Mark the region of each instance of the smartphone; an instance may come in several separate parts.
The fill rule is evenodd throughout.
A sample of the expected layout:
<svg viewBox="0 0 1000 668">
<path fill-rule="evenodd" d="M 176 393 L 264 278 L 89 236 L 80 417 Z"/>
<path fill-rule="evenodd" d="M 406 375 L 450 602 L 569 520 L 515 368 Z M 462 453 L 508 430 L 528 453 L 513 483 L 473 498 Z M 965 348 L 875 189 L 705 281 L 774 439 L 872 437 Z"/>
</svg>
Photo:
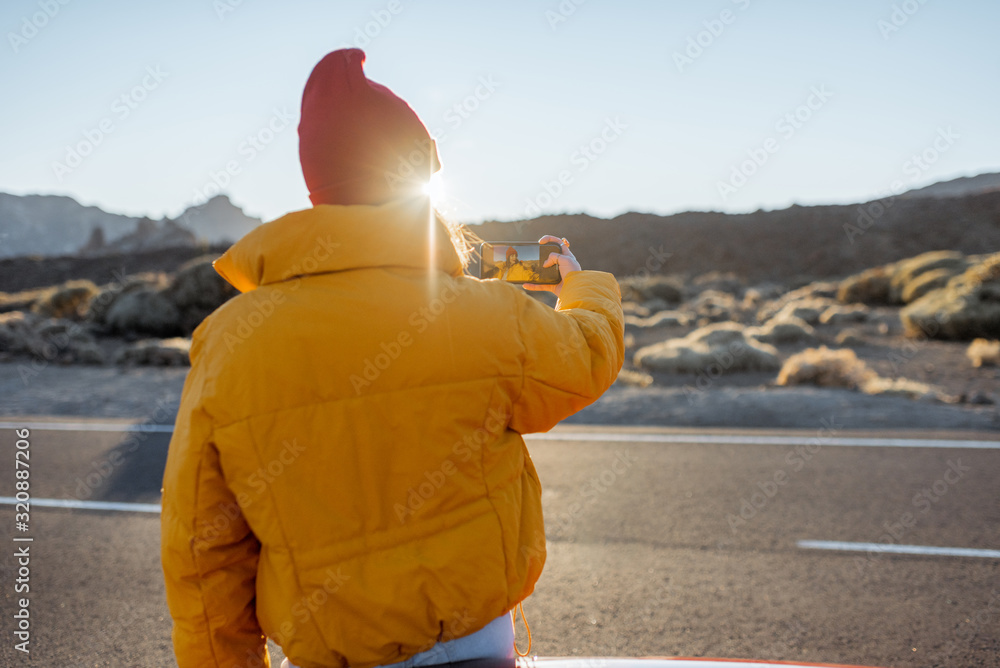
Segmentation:
<svg viewBox="0 0 1000 668">
<path fill-rule="evenodd" d="M 546 268 L 542 266 L 551 253 L 561 253 L 560 245 L 555 243 L 505 242 L 485 242 L 480 245 L 480 279 L 494 278 L 517 284 L 532 283 L 557 285 L 562 281 L 558 263 Z"/>
</svg>

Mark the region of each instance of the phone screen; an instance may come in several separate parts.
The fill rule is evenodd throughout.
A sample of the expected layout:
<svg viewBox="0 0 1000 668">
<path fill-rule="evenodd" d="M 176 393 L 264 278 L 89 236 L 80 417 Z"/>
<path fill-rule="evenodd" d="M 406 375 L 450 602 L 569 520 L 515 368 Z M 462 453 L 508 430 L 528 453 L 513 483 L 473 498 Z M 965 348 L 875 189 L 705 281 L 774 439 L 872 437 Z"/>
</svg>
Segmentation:
<svg viewBox="0 0 1000 668">
<path fill-rule="evenodd" d="M 551 253 L 560 253 L 560 246 L 554 243 L 498 242 L 484 242 L 481 246 L 480 279 L 494 278 L 514 283 L 560 284 L 561 276 L 557 264 L 547 267 L 542 266 Z"/>
</svg>

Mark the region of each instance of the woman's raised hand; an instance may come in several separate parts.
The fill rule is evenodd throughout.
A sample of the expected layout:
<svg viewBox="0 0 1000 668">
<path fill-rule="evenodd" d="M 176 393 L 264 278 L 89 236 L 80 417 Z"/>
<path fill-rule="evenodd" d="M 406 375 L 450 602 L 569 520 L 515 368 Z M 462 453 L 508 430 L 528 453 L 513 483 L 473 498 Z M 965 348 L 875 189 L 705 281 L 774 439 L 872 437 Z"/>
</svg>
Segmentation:
<svg viewBox="0 0 1000 668">
<path fill-rule="evenodd" d="M 524 289 L 535 291 L 550 291 L 559 296 L 566 276 L 572 272 L 581 270 L 581 266 L 569 248 L 569 241 L 565 238 L 561 238 L 550 235 L 545 235 L 539 239 L 539 243 L 555 243 L 560 245 L 561 253 L 550 253 L 542 266 L 549 267 L 558 264 L 562 280 L 557 285 L 528 283 L 523 285 Z"/>
</svg>

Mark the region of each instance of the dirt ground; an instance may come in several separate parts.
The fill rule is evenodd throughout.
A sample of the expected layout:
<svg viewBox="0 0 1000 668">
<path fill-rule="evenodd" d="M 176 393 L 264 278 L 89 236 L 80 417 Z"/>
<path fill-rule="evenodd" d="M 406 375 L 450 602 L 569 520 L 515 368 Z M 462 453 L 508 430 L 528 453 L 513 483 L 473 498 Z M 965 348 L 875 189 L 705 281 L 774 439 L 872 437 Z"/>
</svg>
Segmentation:
<svg viewBox="0 0 1000 668">
<path fill-rule="evenodd" d="M 654 373 L 651 387 L 630 386 L 624 377 L 594 404 L 566 421 L 577 424 L 648 425 L 686 427 L 819 428 L 826 419 L 848 429 L 891 428 L 1000 430 L 1000 366 L 974 367 L 966 354 L 969 343 L 905 338 L 897 307 L 871 307 L 864 322 L 837 325 L 816 324 L 814 341 L 776 345 L 781 362 L 807 348 L 821 346 L 840 348 L 836 337 L 850 327 L 855 337 L 850 347 L 866 365 L 885 378 L 914 380 L 931 385 L 946 401 L 917 400 L 893 396 L 872 396 L 846 389 L 805 386 L 778 387 L 776 372 L 743 372 L 712 376 L 711 366 L 696 374 Z M 187 372 L 187 367 L 141 367 L 66 365 L 0 352 L 0 415 L 54 415 L 173 420 Z M 706 323 L 693 318 L 686 326 L 626 327 L 626 370 L 637 371 L 632 362 L 635 352 L 644 346 L 687 334 Z M 116 353 L 138 337 L 126 338 L 99 336 L 96 340 L 106 360 L 114 360 Z M 754 317 L 738 309 L 732 312 L 733 319 L 752 327 Z"/>
<path fill-rule="evenodd" d="M 769 386 L 774 374 L 740 374 L 700 388 L 697 376 L 678 376 L 646 389 L 616 384 L 596 403 L 565 421 L 571 424 L 648 425 L 684 427 L 730 427 L 820 429 L 824 426 L 847 429 L 886 428 L 1000 430 L 1000 419 L 995 405 L 942 404 L 895 397 L 874 397 L 850 390 L 807 387 L 783 388 Z M 102 417 L 171 422 L 174 418 L 188 369 L 178 368 L 46 365 L 25 360 L 0 363 L 0 416 L 41 415 Z M 967 386 L 998 387 L 998 369 L 988 369 L 968 374 Z M 916 355 L 913 364 L 929 364 Z M 953 389 L 963 382 L 957 372 Z M 929 380 L 940 381 L 941 375 L 934 375 Z"/>
</svg>

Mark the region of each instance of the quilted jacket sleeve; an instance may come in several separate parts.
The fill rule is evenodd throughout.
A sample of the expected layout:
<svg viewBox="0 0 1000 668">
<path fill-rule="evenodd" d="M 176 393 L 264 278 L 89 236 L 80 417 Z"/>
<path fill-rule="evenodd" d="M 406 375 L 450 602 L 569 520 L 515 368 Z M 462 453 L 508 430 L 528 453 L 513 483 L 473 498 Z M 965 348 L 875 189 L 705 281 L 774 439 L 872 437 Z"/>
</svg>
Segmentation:
<svg viewBox="0 0 1000 668">
<path fill-rule="evenodd" d="M 532 298 L 521 299 L 520 332 L 524 347 L 523 383 L 522 390 L 513 408 L 510 427 L 520 433 L 546 431 L 562 420 L 598 399 L 616 379 L 624 360 L 624 322 L 619 285 L 612 274 L 594 271 L 576 271 L 566 277 L 555 312 Z"/>
<path fill-rule="evenodd" d="M 178 666 L 184 668 L 243 665 L 270 666 L 265 641 L 255 613 L 255 581 L 260 548 L 223 476 L 218 453 L 211 439 L 212 423 L 200 408 L 200 376 L 192 358 L 193 367 L 185 388 L 165 471 L 161 525 L 161 552 L 168 604 L 173 621 L 173 643 Z"/>
</svg>

